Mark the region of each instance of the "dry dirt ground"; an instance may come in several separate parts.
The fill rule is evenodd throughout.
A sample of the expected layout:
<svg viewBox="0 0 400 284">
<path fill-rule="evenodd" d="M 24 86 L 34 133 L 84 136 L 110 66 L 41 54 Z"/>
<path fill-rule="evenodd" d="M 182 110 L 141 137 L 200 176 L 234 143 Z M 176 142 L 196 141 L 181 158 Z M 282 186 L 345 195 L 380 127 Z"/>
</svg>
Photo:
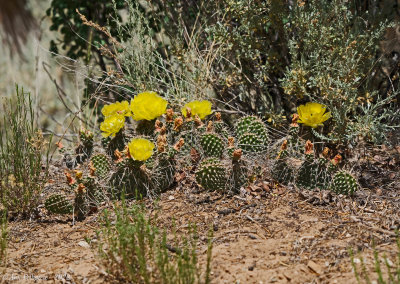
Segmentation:
<svg viewBox="0 0 400 284">
<path fill-rule="evenodd" d="M 357 251 L 355 258 L 359 272 L 362 257 L 372 280 L 377 278 L 374 273 L 373 242 L 382 260 L 385 254 L 390 263 L 396 263 L 396 237 L 394 231 L 400 225 L 400 204 L 398 183 L 399 177 L 398 168 L 385 174 L 379 173 L 380 177 L 386 179 L 385 187 L 377 187 L 371 183 L 384 184 L 368 174 L 376 170 L 372 167 L 362 175 L 363 182 L 371 184 L 371 188 L 360 189 L 353 197 L 338 196 L 327 191 L 316 192 L 302 191 L 292 187 L 282 187 L 267 178 L 250 186 L 237 195 L 231 196 L 204 191 L 189 180 L 179 182 L 174 189 L 162 194 L 157 205 L 145 200 L 150 215 L 159 211 L 158 226 L 166 230 L 172 230 L 173 219 L 178 233 L 186 234 L 190 224 L 196 224 L 201 243 L 199 247 L 200 265 L 205 266 L 208 233 L 211 225 L 213 230 L 212 283 L 357 283 L 349 257 L 349 248 Z M 116 282 L 104 266 L 96 251 L 97 243 L 96 232 L 100 227 L 101 210 L 112 205 L 103 204 L 98 213 L 89 216 L 85 221 L 72 224 L 72 218 L 43 214 L 36 220 L 14 221 L 9 224 L 10 236 L 7 268 L 2 271 L 0 280 L 4 283 L 111 283 Z M 378 154 L 376 163 L 386 163 Z"/>
<path fill-rule="evenodd" d="M 374 202 L 374 193 L 360 192 L 360 196 L 345 200 L 339 207 L 332 196 L 316 196 L 308 197 L 293 190 L 274 186 L 267 182 L 262 182 L 248 197 L 219 195 L 193 190 L 176 189 L 163 194 L 158 205 L 163 212 L 160 216 L 160 226 L 170 229 L 173 217 L 178 231 L 185 233 L 189 222 L 196 223 L 203 245 L 199 251 L 203 258 L 203 266 L 206 252 L 206 238 L 208 229 L 211 223 L 214 228 L 212 274 L 212 283 L 356 283 L 348 254 L 349 247 L 361 249 L 369 270 L 373 268 L 371 240 L 374 239 L 381 254 L 385 253 L 395 263 L 395 239 L 388 226 L 393 213 L 399 210 L 391 205 Z M 49 216 L 40 220 L 10 223 L 9 265 L 2 275 L 3 283 L 28 283 L 36 281 L 46 283 L 96 283 L 113 282 L 96 253 L 96 231 L 99 227 L 98 214 L 72 226 L 71 219 Z M 309 201 L 316 200 L 323 204 L 324 198 L 331 199 L 331 204 L 315 205 Z M 357 200 L 363 198 L 369 199 L 368 203 L 361 205 Z"/>
</svg>

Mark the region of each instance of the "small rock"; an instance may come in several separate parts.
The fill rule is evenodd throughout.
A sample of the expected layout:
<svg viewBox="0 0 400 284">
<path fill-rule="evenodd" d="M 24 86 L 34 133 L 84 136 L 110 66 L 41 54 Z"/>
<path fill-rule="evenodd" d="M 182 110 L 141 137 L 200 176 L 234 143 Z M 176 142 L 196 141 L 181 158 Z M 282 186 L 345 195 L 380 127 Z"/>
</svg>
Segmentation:
<svg viewBox="0 0 400 284">
<path fill-rule="evenodd" d="M 172 195 L 171 194 L 168 198 L 168 200 L 174 200 L 176 198 Z"/>
<path fill-rule="evenodd" d="M 77 244 L 80 246 L 86 248 L 90 248 L 90 245 L 85 241 L 81 241 Z"/>
<path fill-rule="evenodd" d="M 271 277 L 270 279 L 270 283 L 274 283 L 278 281 L 279 280 L 275 277 Z"/>
<path fill-rule="evenodd" d="M 387 263 L 388 266 L 389 264 L 389 267 L 394 267 L 394 266 L 393 262 L 389 259 L 386 259 Z M 383 262 L 385 262 L 385 259 L 383 259 Z"/>
</svg>

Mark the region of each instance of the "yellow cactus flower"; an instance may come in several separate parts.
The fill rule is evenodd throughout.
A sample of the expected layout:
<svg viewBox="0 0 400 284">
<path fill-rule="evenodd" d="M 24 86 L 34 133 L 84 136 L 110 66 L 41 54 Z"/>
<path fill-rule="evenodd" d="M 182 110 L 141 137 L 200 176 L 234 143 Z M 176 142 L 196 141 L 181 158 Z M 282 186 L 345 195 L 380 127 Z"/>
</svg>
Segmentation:
<svg viewBox="0 0 400 284">
<path fill-rule="evenodd" d="M 137 95 L 131 102 L 130 107 L 132 114 L 133 119 L 137 121 L 142 120 L 152 120 L 160 116 L 165 113 L 168 102 L 157 94 L 156 92 L 148 91 L 149 92 L 144 92 Z"/>
<path fill-rule="evenodd" d="M 121 115 L 116 114 L 118 115 L 107 116 L 100 126 L 100 130 L 103 132 L 102 135 L 103 137 L 107 137 L 111 135 L 113 137 L 123 128 L 125 121 L 125 116 Z"/>
<path fill-rule="evenodd" d="M 191 110 L 192 117 L 194 117 L 197 115 L 201 118 L 199 119 L 204 119 L 204 118 L 212 113 L 211 106 L 212 106 L 211 102 L 207 100 L 202 100 L 204 101 L 193 101 L 186 104 L 181 110 L 182 114 L 186 117 L 187 113 L 187 108 L 190 108 Z"/>
<path fill-rule="evenodd" d="M 140 161 L 144 161 L 151 157 L 153 153 L 153 149 L 155 148 L 155 145 L 150 141 L 146 139 L 142 138 L 134 138 L 129 142 L 128 147 L 130 156 L 135 160 Z"/>
<path fill-rule="evenodd" d="M 298 122 L 304 124 L 313 128 L 324 125 L 322 124 L 331 117 L 331 112 L 326 112 L 325 114 L 326 108 L 326 106 L 318 103 L 317 103 L 310 102 L 305 105 L 300 105 L 297 109 L 299 117 L 299 118 Z"/>
<path fill-rule="evenodd" d="M 120 101 L 122 102 L 117 102 L 112 104 L 106 105 L 103 107 L 101 111 L 104 116 L 105 117 L 106 117 L 118 114 L 121 115 L 126 116 L 130 116 L 131 114 L 129 103 L 128 101 Z"/>
</svg>

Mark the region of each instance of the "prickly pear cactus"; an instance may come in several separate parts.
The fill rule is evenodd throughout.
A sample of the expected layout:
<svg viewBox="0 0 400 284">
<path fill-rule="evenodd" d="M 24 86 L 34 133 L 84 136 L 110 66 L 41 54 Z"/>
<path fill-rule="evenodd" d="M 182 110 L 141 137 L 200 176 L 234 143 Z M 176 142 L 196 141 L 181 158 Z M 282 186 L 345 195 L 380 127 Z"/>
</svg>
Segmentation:
<svg viewBox="0 0 400 284">
<path fill-rule="evenodd" d="M 224 191 L 227 180 L 226 175 L 226 170 L 224 166 L 218 159 L 214 158 L 209 158 L 204 160 L 200 163 L 199 167 L 195 174 L 197 183 L 207 190 L 217 190 Z"/>
<path fill-rule="evenodd" d="M 79 131 L 80 143 L 81 144 L 77 147 L 75 151 L 77 155 L 76 156 L 76 161 L 78 164 L 82 163 L 88 159 L 91 155 L 93 151 L 94 139 L 94 134 L 90 131 L 83 128 Z"/>
<path fill-rule="evenodd" d="M 112 176 L 110 182 L 114 191 L 112 194 L 118 195 L 115 197 L 120 197 L 121 190 L 125 190 L 126 197 L 133 198 L 142 196 L 146 196 L 154 187 L 151 179 L 149 171 L 146 166 L 143 162 L 138 161 L 128 158 L 118 164 L 116 172 Z"/>
<path fill-rule="evenodd" d="M 176 171 L 175 168 L 175 160 L 170 157 L 166 152 L 163 152 L 158 155 L 156 163 L 151 176 L 152 183 L 155 187 L 155 191 L 158 193 L 163 192 L 171 186 L 174 181 L 174 176 Z"/>
<path fill-rule="evenodd" d="M 261 120 L 254 116 L 248 116 L 240 119 L 236 125 L 235 130 L 237 137 L 238 142 L 238 146 L 245 152 L 255 153 L 265 151 L 269 140 L 268 137 L 268 133 L 267 129 L 265 125 Z"/>
<path fill-rule="evenodd" d="M 327 169 L 325 162 L 321 158 L 311 162 L 308 160 L 304 161 L 299 170 L 296 179 L 296 185 L 301 188 L 308 189 L 312 190 L 318 188 L 322 189 L 326 189 L 329 185 L 331 178 Z"/>
<path fill-rule="evenodd" d="M 94 136 L 93 132 L 90 131 L 83 128 L 79 131 L 80 142 L 81 140 L 82 144 L 88 147 L 93 147 L 93 140 Z"/>
<path fill-rule="evenodd" d="M 123 151 L 126 145 L 129 141 L 129 139 L 124 132 L 125 131 L 119 131 L 115 136 L 115 137 L 110 138 L 112 137 L 103 138 L 102 143 L 103 146 L 107 154 L 115 159 L 115 152 L 116 150 L 121 151 Z"/>
<path fill-rule="evenodd" d="M 87 194 L 86 186 L 82 185 L 84 184 L 79 184 L 75 191 L 74 208 L 74 212 L 78 221 L 81 221 L 85 219 L 88 211 L 88 204 L 86 198 L 87 196 L 86 192 Z"/>
<path fill-rule="evenodd" d="M 258 120 L 258 118 L 254 116 L 247 116 L 239 119 L 236 125 L 235 130 L 236 133 L 239 137 L 243 135 L 244 134 L 249 132 L 249 128 L 252 124 L 253 123 Z"/>
<path fill-rule="evenodd" d="M 276 160 L 271 173 L 273 179 L 280 183 L 284 185 L 288 185 L 290 183 L 294 181 L 295 176 L 295 172 L 294 168 L 290 165 L 288 164 L 287 157 L 287 152 L 283 151 L 278 157 Z"/>
<path fill-rule="evenodd" d="M 312 190 L 318 188 L 322 189 L 326 189 L 329 185 L 331 180 L 331 176 L 327 168 L 327 164 L 328 160 L 325 158 L 321 158 L 315 159 L 314 149 L 313 143 L 308 140 L 305 144 L 305 159 L 298 172 L 296 178 L 296 185 L 301 188 L 308 189 Z"/>
<path fill-rule="evenodd" d="M 289 154 L 287 149 L 288 147 L 288 140 L 284 140 L 279 151 L 272 169 L 271 174 L 272 178 L 282 184 L 286 185 L 293 181 L 294 179 L 294 170 L 288 163 L 288 158 Z"/>
<path fill-rule="evenodd" d="M 274 165 L 272 171 L 272 175 L 273 179 L 280 183 L 284 185 L 288 185 L 289 183 L 293 182 L 295 176 L 294 173 L 294 169 L 293 169 L 289 166 L 285 160 L 277 160 Z"/>
<path fill-rule="evenodd" d="M 299 150 L 300 143 L 299 136 L 299 125 L 297 122 L 299 118 L 299 115 L 297 114 L 293 114 L 292 118 L 292 122 L 289 126 L 289 143 L 292 150 L 297 151 Z"/>
<path fill-rule="evenodd" d="M 242 158 L 242 151 L 241 149 L 237 149 L 233 151 L 232 156 L 232 168 L 230 178 L 230 184 L 234 192 L 239 192 L 241 187 L 246 185 L 249 179 L 249 168 L 247 164 Z"/>
<path fill-rule="evenodd" d="M 101 154 L 95 154 L 97 155 L 93 155 L 90 160 L 95 170 L 95 175 L 100 178 L 102 179 L 107 177 L 109 175 L 111 168 L 111 164 L 109 158 L 108 159 L 107 155 Z"/>
<path fill-rule="evenodd" d="M 55 194 L 46 199 L 45 203 L 45 207 L 50 213 L 59 214 L 72 214 L 73 210 L 73 206 L 67 199 L 64 195 L 59 194 Z"/>
<path fill-rule="evenodd" d="M 331 190 L 339 194 L 350 195 L 352 195 L 358 188 L 358 184 L 356 178 L 349 173 L 345 171 L 338 171 L 333 178 L 331 185 Z"/>
<path fill-rule="evenodd" d="M 244 152 L 248 152 L 252 153 L 259 152 L 265 150 L 265 145 L 263 141 L 259 139 L 259 138 L 256 134 L 252 133 L 246 133 L 239 137 L 238 141 L 238 145 Z"/>
<path fill-rule="evenodd" d="M 204 152 L 204 154 L 208 157 L 221 157 L 223 152 L 224 147 L 222 139 L 216 134 L 212 133 L 209 133 L 202 135 L 200 143 Z"/>
<path fill-rule="evenodd" d="M 216 133 L 218 134 L 222 137 L 226 139 L 228 139 L 229 135 L 229 133 L 225 124 L 222 120 L 221 113 L 217 112 L 215 115 L 216 120 L 214 123 L 215 134 Z"/>
</svg>

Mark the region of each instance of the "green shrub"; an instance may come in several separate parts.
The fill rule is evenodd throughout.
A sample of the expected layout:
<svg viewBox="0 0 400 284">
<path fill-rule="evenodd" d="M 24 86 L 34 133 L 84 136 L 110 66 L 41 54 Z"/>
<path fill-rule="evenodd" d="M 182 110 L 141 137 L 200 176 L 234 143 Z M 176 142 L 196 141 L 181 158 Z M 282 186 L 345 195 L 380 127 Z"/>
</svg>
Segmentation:
<svg viewBox="0 0 400 284">
<path fill-rule="evenodd" d="M 100 101 L 111 101 L 131 98 L 135 94 L 148 90 L 155 90 L 176 105 L 181 105 L 190 100 L 202 98 L 218 98 L 221 106 L 257 114 L 266 119 L 274 126 L 282 126 L 298 105 L 308 101 L 315 101 L 326 105 L 332 113 L 332 118 L 322 133 L 313 131 L 318 138 L 327 141 L 346 144 L 355 142 L 360 138 L 377 143 L 383 142 L 387 131 L 393 129 L 400 117 L 396 95 L 396 68 L 389 77 L 379 70 L 388 70 L 390 64 L 378 46 L 395 13 L 387 8 L 378 16 L 373 9 L 380 9 L 379 1 L 366 5 L 364 1 L 329 0 L 317 1 L 252 1 L 227 0 L 217 1 L 193 0 L 160 1 L 115 0 L 111 3 L 83 4 L 72 3 L 67 5 L 58 0 L 54 0 L 49 11 L 53 20 L 53 28 L 64 34 L 64 46 L 72 52 L 71 57 L 88 57 L 92 52 L 103 73 L 91 73 L 89 81 L 98 82 L 100 77 L 104 80 L 100 89 L 96 82 L 96 93 L 102 93 Z M 84 19 L 74 10 L 77 8 L 88 19 Z M 69 27 L 75 28 L 78 34 L 74 36 Z M 103 13 L 95 13 L 99 8 Z M 72 22 L 67 24 L 66 18 Z"/>
<path fill-rule="evenodd" d="M 326 105 L 332 113 L 331 127 L 324 132 L 329 134 L 330 141 L 349 143 L 359 136 L 375 141 L 379 140 L 394 118 L 399 118 L 399 113 L 395 111 L 391 112 L 392 117 L 388 120 L 388 114 L 382 114 L 383 109 L 389 109 L 396 94 L 388 93 L 385 101 L 371 85 L 372 71 L 380 61 L 377 57 L 378 51 L 378 44 L 388 24 L 385 20 L 375 25 L 364 18 L 365 14 L 353 13 L 350 2 L 341 0 L 325 1 L 311 1 L 307 4 L 294 6 L 287 32 L 290 36 L 289 44 L 291 63 L 282 82 L 288 100 L 295 103 L 299 101 L 315 101 Z"/>
<path fill-rule="evenodd" d="M 211 239 L 209 242 L 207 264 L 205 275 L 202 275 L 198 264 L 196 232 L 192 231 L 187 239 L 181 239 L 181 243 L 176 241 L 173 247 L 167 240 L 166 234 L 160 232 L 158 228 L 153 225 L 154 219 L 146 217 L 145 208 L 139 205 L 134 205 L 128 208 L 123 201 L 122 206 L 115 209 L 115 220 L 110 216 L 110 212 L 104 212 L 104 229 L 99 233 L 100 239 L 100 245 L 99 250 L 111 274 L 121 281 L 133 283 L 210 283 Z M 179 239 L 175 236 L 175 240 Z"/>
<path fill-rule="evenodd" d="M 214 92 L 211 85 L 213 60 L 215 60 L 214 51 L 204 52 L 199 51 L 199 45 L 198 30 L 185 37 L 181 37 L 181 31 L 176 30 L 173 36 L 157 31 L 161 17 L 167 16 L 167 11 L 160 11 L 153 5 L 145 6 L 151 13 L 144 13 L 141 4 L 133 0 L 127 0 L 128 15 L 125 21 L 117 21 L 117 29 L 122 49 L 115 55 L 123 74 L 122 79 L 115 83 L 121 86 L 118 95 L 126 98 L 133 94 L 148 90 L 156 91 L 164 96 L 171 103 L 183 106 L 185 102 L 195 99 L 214 97 Z"/>
<path fill-rule="evenodd" d="M 32 103 L 30 94 L 17 87 L 15 100 L 12 98 L 5 100 L 4 107 L 4 113 L 1 118 L 0 139 L 0 195 L 2 203 L 9 213 L 16 213 L 25 216 L 29 215 L 39 204 L 40 193 L 46 181 L 48 165 L 49 148 L 43 137 L 42 133 L 36 126 L 36 117 L 32 107 Z M 43 162 L 43 154 L 47 160 Z"/>
<path fill-rule="evenodd" d="M 7 252 L 7 245 L 8 233 L 8 229 L 7 220 L 6 211 L 3 212 L 3 216 L 1 218 L 0 227 L 1 225 L 0 240 L 0 267 L 5 266 L 6 262 Z"/>
</svg>

